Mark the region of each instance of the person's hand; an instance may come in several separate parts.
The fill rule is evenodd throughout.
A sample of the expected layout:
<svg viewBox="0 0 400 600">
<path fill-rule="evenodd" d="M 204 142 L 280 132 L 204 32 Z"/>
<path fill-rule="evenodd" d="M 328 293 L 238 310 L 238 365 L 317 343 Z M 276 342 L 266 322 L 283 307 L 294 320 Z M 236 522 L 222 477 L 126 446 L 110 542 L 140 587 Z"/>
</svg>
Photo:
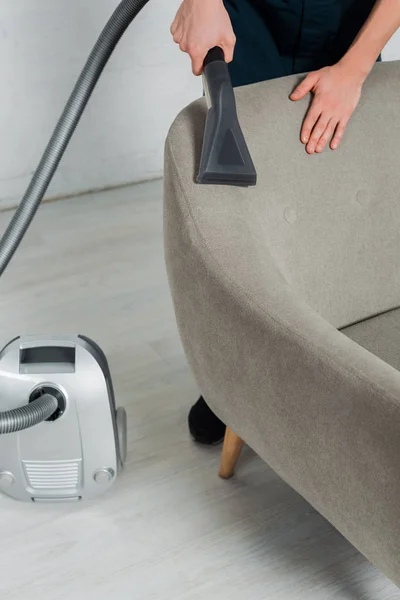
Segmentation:
<svg viewBox="0 0 400 600">
<path fill-rule="evenodd" d="M 229 16 L 221 0 L 183 0 L 170 29 L 173 38 L 183 52 L 189 53 L 192 63 L 192 70 L 195 75 L 200 75 L 203 70 L 204 59 L 211 48 L 218 46 L 223 50 L 226 62 L 232 62 L 234 49 L 236 41 Z"/>
<path fill-rule="evenodd" d="M 310 73 L 289 97 L 295 101 L 304 98 L 309 92 L 313 92 L 313 98 L 301 130 L 301 142 L 306 145 L 306 151 L 310 154 L 317 152 L 322 152 L 329 140 L 332 151 L 339 146 L 347 125 L 360 99 L 363 85 L 365 78 L 348 70 L 339 63 L 333 66 L 324 68 Z"/>
</svg>

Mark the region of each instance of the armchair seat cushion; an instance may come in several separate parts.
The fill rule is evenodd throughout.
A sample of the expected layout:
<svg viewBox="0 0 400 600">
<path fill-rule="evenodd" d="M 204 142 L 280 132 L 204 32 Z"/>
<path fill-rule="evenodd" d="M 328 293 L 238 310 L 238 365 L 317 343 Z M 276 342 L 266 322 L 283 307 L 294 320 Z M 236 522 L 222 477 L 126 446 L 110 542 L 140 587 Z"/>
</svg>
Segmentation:
<svg viewBox="0 0 400 600">
<path fill-rule="evenodd" d="M 360 322 L 354 325 L 341 329 L 343 333 L 357 343 L 399 371 L 400 371 L 400 308 L 398 308 Z"/>
</svg>

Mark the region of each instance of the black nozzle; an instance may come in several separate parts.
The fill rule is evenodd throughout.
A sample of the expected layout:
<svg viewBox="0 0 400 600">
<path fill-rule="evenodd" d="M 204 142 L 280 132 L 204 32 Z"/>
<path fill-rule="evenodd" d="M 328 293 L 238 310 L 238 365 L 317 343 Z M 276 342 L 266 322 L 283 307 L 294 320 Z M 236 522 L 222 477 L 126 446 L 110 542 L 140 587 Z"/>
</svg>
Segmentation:
<svg viewBox="0 0 400 600">
<path fill-rule="evenodd" d="M 213 184 L 243 186 L 251 186 L 257 183 L 257 174 L 239 123 L 237 114 L 235 96 L 223 50 L 217 46 L 208 52 L 204 62 L 204 72 L 205 92 L 208 108 L 200 167 L 196 182 L 202 184 Z"/>
</svg>

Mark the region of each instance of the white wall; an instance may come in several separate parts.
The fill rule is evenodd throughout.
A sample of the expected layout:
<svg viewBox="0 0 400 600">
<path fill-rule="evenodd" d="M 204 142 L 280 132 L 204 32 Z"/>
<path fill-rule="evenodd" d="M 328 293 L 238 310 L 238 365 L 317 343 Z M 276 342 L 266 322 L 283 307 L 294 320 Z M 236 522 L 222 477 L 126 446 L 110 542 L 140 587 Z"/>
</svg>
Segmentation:
<svg viewBox="0 0 400 600">
<path fill-rule="evenodd" d="M 172 41 L 169 28 L 181 0 L 150 0 L 125 35 L 108 65 L 49 190 L 48 196 L 63 195 L 158 176 L 162 174 L 163 144 L 170 123 L 181 108 L 202 93 L 201 80 L 192 75 L 189 60 Z M 98 35 L 119 0 L 0 0 L 0 207 L 14 205 L 23 194 L 74 83 Z M 400 59 L 400 33 L 390 43 L 384 54 L 385 60 Z"/>
<path fill-rule="evenodd" d="M 108 65 L 49 190 L 48 195 L 55 196 L 157 176 L 162 173 L 163 143 L 169 126 L 180 109 L 189 102 L 202 94 L 201 80 L 192 75 L 189 60 L 172 41 L 169 28 L 180 2 L 176 0 L 150 0 L 122 39 Z M 119 0 L 0 0 L 0 208 L 20 200 L 73 86 L 96 39 Z"/>
<path fill-rule="evenodd" d="M 383 58 L 388 61 L 400 59 L 400 29 L 392 38 L 386 47 L 383 53 Z"/>
</svg>

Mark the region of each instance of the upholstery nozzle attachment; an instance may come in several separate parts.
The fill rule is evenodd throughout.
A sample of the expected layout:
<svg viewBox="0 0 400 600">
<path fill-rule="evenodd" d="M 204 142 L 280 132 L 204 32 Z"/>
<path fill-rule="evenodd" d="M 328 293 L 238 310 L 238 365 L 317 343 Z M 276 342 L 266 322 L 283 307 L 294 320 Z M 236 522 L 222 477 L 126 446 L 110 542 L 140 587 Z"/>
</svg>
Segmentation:
<svg viewBox="0 0 400 600">
<path fill-rule="evenodd" d="M 242 186 L 255 186 L 257 181 L 257 174 L 239 123 L 234 92 L 224 54 L 221 48 L 215 47 L 209 51 L 204 62 L 203 78 L 206 98 L 208 109 L 199 171 L 196 182 L 200 184 L 212 184 Z"/>
</svg>

